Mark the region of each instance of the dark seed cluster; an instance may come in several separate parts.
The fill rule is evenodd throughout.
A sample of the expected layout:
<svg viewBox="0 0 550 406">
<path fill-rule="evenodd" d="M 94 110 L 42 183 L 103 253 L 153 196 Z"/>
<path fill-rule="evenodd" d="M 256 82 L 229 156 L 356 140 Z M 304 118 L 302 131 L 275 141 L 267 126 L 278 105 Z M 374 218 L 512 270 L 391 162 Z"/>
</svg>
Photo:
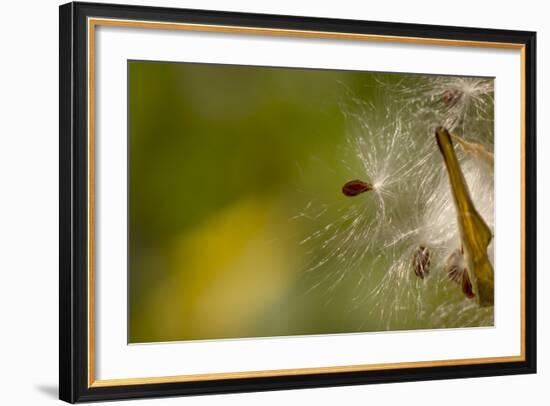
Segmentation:
<svg viewBox="0 0 550 406">
<path fill-rule="evenodd" d="M 430 270 L 431 254 L 427 246 L 420 245 L 413 255 L 413 269 L 415 273 L 419 278 L 424 279 L 428 275 Z"/>
<path fill-rule="evenodd" d="M 455 106 L 462 96 L 462 92 L 458 90 L 448 89 L 443 92 L 442 99 L 443 103 L 449 107 Z"/>
<path fill-rule="evenodd" d="M 444 269 L 450 279 L 457 284 L 461 286 L 462 290 L 466 297 L 470 298 L 470 299 L 475 297 L 473 290 L 472 284 L 470 280 L 466 266 L 464 264 L 464 259 L 462 251 L 459 249 L 457 249 L 448 257 L 445 263 Z"/>
</svg>

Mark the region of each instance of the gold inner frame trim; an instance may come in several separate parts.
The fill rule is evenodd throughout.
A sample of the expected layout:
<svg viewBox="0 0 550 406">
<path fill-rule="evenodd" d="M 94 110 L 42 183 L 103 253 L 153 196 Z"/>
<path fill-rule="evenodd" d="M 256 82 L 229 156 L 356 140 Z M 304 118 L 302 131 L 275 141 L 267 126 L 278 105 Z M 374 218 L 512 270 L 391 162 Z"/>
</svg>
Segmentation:
<svg viewBox="0 0 550 406">
<path fill-rule="evenodd" d="M 283 29 L 218 25 L 175 23 L 99 18 L 88 18 L 87 26 L 88 118 L 88 276 L 88 388 L 146 384 L 154 384 L 229 379 L 289 376 L 383 370 L 402 368 L 414 368 L 484 364 L 525 361 L 525 214 L 525 102 L 525 45 L 516 43 L 492 42 L 381 35 Z M 95 29 L 98 26 L 140 28 L 257 35 L 326 39 L 332 39 L 443 46 L 455 46 L 520 50 L 521 81 L 520 119 L 521 155 L 521 223 L 520 328 L 520 354 L 511 356 L 389 363 L 306 368 L 200 374 L 152 377 L 95 380 L 95 336 L 94 297 L 95 289 L 94 266 L 94 232 L 95 150 Z"/>
</svg>

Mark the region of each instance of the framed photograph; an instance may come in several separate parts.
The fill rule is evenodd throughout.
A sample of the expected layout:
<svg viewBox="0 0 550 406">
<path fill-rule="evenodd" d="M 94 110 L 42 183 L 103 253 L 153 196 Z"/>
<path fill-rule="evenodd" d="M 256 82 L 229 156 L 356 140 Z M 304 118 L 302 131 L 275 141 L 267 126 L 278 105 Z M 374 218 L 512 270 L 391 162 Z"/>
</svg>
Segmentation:
<svg viewBox="0 0 550 406">
<path fill-rule="evenodd" d="M 69 2 L 60 7 L 60 398 L 69 402 L 300 388 L 530 373 L 536 372 L 536 251 L 535 32 L 530 32 Z"/>
</svg>

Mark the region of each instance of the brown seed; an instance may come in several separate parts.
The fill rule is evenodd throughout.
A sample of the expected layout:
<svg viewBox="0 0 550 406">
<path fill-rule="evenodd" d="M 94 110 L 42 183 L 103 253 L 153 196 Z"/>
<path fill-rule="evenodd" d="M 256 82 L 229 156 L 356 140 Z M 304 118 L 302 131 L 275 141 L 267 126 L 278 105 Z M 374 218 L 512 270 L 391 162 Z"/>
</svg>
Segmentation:
<svg viewBox="0 0 550 406">
<path fill-rule="evenodd" d="M 459 100 L 462 96 L 462 92 L 458 90 L 454 89 L 449 89 L 444 91 L 442 95 L 442 99 L 443 103 L 450 107 L 454 106 Z"/>
<path fill-rule="evenodd" d="M 342 187 L 342 191 L 345 196 L 351 197 L 356 196 L 362 193 L 369 191 L 373 189 L 372 185 L 366 182 L 359 180 L 353 180 L 348 182 Z"/>
<path fill-rule="evenodd" d="M 462 290 L 466 297 L 470 299 L 474 298 L 475 296 L 472 285 L 467 272 L 464 272 L 462 280 Z"/>
<path fill-rule="evenodd" d="M 419 278 L 424 279 L 428 275 L 430 270 L 431 254 L 428 248 L 422 245 L 421 244 L 415 252 L 413 256 L 413 262 L 412 260 L 413 269 L 415 273 Z"/>
<path fill-rule="evenodd" d="M 459 249 L 457 249 L 447 257 L 445 264 L 444 269 L 449 278 L 454 282 L 458 284 L 461 283 L 463 274 L 466 270 L 464 263 L 463 255 Z"/>
<path fill-rule="evenodd" d="M 466 266 L 464 262 L 464 258 L 463 253 L 461 249 L 457 249 L 452 253 L 449 256 L 446 260 L 445 264 L 444 269 L 450 279 L 454 282 L 461 286 L 463 293 L 470 299 L 475 297 L 473 290 L 472 284 L 469 277 Z"/>
</svg>

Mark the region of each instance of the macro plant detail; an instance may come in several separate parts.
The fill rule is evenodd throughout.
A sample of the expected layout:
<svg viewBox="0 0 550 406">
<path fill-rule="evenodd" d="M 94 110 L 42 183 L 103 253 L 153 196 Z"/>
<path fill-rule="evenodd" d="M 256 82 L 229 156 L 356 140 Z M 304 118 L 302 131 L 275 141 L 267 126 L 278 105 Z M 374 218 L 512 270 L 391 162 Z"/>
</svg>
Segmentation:
<svg viewBox="0 0 550 406">
<path fill-rule="evenodd" d="M 129 156 L 129 341 L 133 343 L 212 339 L 488 326 L 494 324 L 492 303 L 494 210 L 493 175 L 493 79 L 484 78 L 273 67 L 134 61 L 129 64 Z"/>
<path fill-rule="evenodd" d="M 487 248 L 492 238 L 492 233 L 488 226 L 476 209 L 473 203 L 465 180 L 456 157 L 449 132 L 443 128 L 438 128 L 436 132 L 437 142 L 444 159 L 449 177 L 457 214 L 457 219 L 462 244 L 467 266 L 467 273 L 463 274 L 463 289 L 465 294 L 470 297 L 474 295 L 469 287 L 465 288 L 466 284 L 465 274 L 469 275 L 469 279 L 474 281 L 475 290 L 479 299 L 479 304 L 483 306 L 494 305 L 494 284 L 493 267 L 487 256 Z"/>
<path fill-rule="evenodd" d="M 448 77 L 421 75 L 408 75 L 397 81 L 382 75 L 377 80 L 377 90 L 385 95 L 381 104 L 352 97 L 352 102 L 341 106 L 348 125 L 343 162 L 351 177 L 342 185 L 342 194 L 349 204 L 340 207 L 341 217 L 304 240 L 321 240 L 324 250 L 307 270 L 322 276 L 314 288 L 326 286 L 332 291 L 346 278 L 360 275 L 353 301 L 361 309 L 369 309 L 366 318 L 381 320 L 380 329 L 391 330 L 401 329 L 482 326 L 493 325 L 494 282 L 493 267 L 494 249 L 492 238 L 494 231 L 493 80 L 488 78 Z M 339 266 L 329 272 L 323 272 L 323 267 L 335 261 Z"/>
</svg>

